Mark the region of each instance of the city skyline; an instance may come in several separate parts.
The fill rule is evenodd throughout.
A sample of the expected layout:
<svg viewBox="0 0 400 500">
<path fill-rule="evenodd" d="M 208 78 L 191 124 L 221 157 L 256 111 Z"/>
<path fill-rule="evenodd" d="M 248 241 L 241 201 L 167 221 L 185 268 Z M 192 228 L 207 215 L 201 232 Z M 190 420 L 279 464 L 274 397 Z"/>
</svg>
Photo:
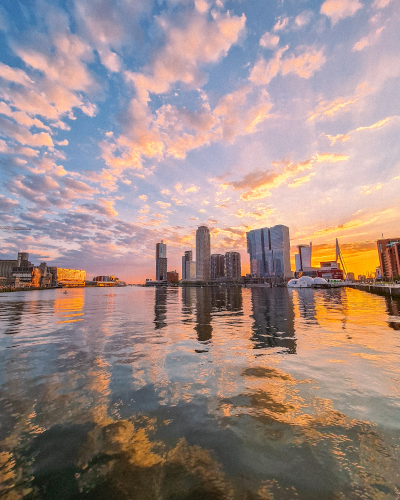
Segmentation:
<svg viewBox="0 0 400 500">
<path fill-rule="evenodd" d="M 400 106 L 399 3 L 394 0 L 310 0 L 306 2 L 202 0 L 172 1 L 59 0 L 22 3 L 5 0 L 0 7 L 0 225 L 27 228 L 31 231 L 1 231 L 0 259 L 13 259 L 18 251 L 28 251 L 33 261 L 66 268 L 85 268 L 89 275 L 115 274 L 135 283 L 154 275 L 154 243 L 163 239 L 170 249 L 169 269 L 180 269 L 183 251 L 194 248 L 197 226 L 208 225 L 211 237 L 211 253 L 240 252 L 243 274 L 250 272 L 246 250 L 246 233 L 257 228 L 284 224 L 290 228 L 292 271 L 297 246 L 313 242 L 313 262 L 334 260 L 337 237 L 349 269 L 357 275 L 373 272 L 379 264 L 376 240 L 397 237 L 400 199 Z"/>
</svg>

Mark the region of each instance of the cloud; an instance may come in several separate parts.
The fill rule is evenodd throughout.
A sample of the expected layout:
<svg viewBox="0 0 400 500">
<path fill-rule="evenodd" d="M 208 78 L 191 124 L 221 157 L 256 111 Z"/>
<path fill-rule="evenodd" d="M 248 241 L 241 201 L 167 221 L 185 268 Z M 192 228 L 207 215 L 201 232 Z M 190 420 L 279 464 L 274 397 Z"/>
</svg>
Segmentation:
<svg viewBox="0 0 400 500">
<path fill-rule="evenodd" d="M 347 17 L 352 16 L 360 9 L 364 6 L 357 0 L 326 0 L 322 5 L 320 9 L 320 13 L 325 15 L 331 19 L 333 25 L 335 25 L 338 21 Z"/>
<path fill-rule="evenodd" d="M 272 49 L 276 47 L 279 43 L 280 37 L 269 32 L 265 32 L 260 39 L 259 44 L 262 47 Z"/>
<path fill-rule="evenodd" d="M 156 201 L 158 202 L 155 202 L 160 208 L 165 209 L 170 207 L 172 205 L 169 203 L 164 202 L 160 201 Z"/>
<path fill-rule="evenodd" d="M 288 45 L 278 49 L 272 58 L 267 61 L 261 57 L 252 68 L 249 79 L 254 85 L 266 85 L 275 77 L 279 74 L 286 75 L 291 73 L 296 74 L 302 78 L 308 79 L 325 64 L 326 60 L 323 49 L 318 50 L 311 47 L 301 47 L 302 52 L 296 56 L 292 54 L 282 60 L 282 56 L 288 49 Z"/>
<path fill-rule="evenodd" d="M 332 146 L 338 142 L 345 142 L 351 139 L 351 136 L 348 134 L 338 134 L 335 136 L 334 136 L 327 134 L 326 136 L 330 141 Z"/>
<path fill-rule="evenodd" d="M 50 146 L 54 145 L 51 137 L 48 133 L 44 132 L 33 134 L 29 131 L 27 127 L 20 126 L 5 118 L 0 117 L 0 132 L 5 135 L 24 145 L 29 145 L 35 147 Z"/>
<path fill-rule="evenodd" d="M 186 13 L 184 23 L 178 24 L 175 19 L 171 20 L 165 17 L 159 17 L 159 27 L 166 35 L 166 43 L 156 54 L 151 64 L 145 68 L 142 73 L 126 73 L 126 77 L 134 83 L 138 93 L 138 97 L 141 102 L 148 102 L 148 92 L 159 94 L 169 92 L 173 84 L 180 81 L 189 88 L 196 88 L 204 84 L 205 78 L 200 70 L 200 66 L 205 64 L 214 63 L 227 54 L 231 46 L 238 42 L 240 35 L 244 32 L 246 17 L 231 16 L 229 12 L 222 14 L 214 12 L 212 22 L 206 16 L 196 12 Z"/>
<path fill-rule="evenodd" d="M 309 78 L 325 64 L 326 60 L 323 49 L 319 50 L 308 48 L 308 49 L 296 57 L 292 55 L 282 61 L 282 66 L 281 71 L 283 76 L 289 73 L 295 73 L 302 78 Z"/>
<path fill-rule="evenodd" d="M 140 195 L 139 198 L 140 200 L 147 201 L 147 196 L 143 194 L 144 195 Z"/>
<path fill-rule="evenodd" d="M 280 17 L 276 23 L 273 28 L 273 31 L 279 31 L 283 30 L 288 26 L 289 22 L 289 18 L 287 17 Z"/>
<path fill-rule="evenodd" d="M 296 26 L 300 28 L 309 24 L 313 16 L 313 12 L 311 11 L 304 11 L 297 16 L 296 15 L 295 22 Z"/>
<path fill-rule="evenodd" d="M 360 99 L 370 93 L 372 89 L 366 87 L 366 83 L 361 83 L 357 88 L 357 92 L 354 96 L 346 97 L 341 97 L 337 98 L 330 102 L 322 101 L 316 107 L 310 114 L 308 121 L 311 121 L 315 119 L 331 118 L 339 112 L 345 111 L 349 111 Z"/>
<path fill-rule="evenodd" d="M 283 159 L 278 162 L 272 162 L 273 169 L 262 171 L 261 170 L 250 172 L 244 176 L 241 180 L 226 181 L 223 185 L 226 187 L 230 187 L 234 190 L 247 190 L 239 196 L 244 201 L 249 201 L 258 199 L 262 199 L 271 195 L 271 190 L 277 188 L 291 178 L 304 171 L 313 169 L 313 163 L 334 163 L 342 161 L 346 161 L 349 157 L 347 155 L 332 153 L 317 153 L 305 161 L 294 163 L 290 160 Z M 304 182 L 308 182 L 315 173 L 313 173 L 307 176 L 295 179 L 289 187 L 296 187 Z"/>
<path fill-rule="evenodd" d="M 381 27 L 376 30 L 368 35 L 360 39 L 353 47 L 353 51 L 360 51 L 364 49 L 364 48 L 374 44 L 379 38 L 384 28 L 385 27 Z"/>
<path fill-rule="evenodd" d="M 317 153 L 315 156 L 316 161 L 319 163 L 335 163 L 343 161 L 346 161 L 349 157 L 348 155 L 332 153 L 320 153 L 322 154 Z"/>
<path fill-rule="evenodd" d="M 112 218 L 118 215 L 117 211 L 113 207 L 115 201 L 104 199 L 99 198 L 95 201 L 97 202 L 83 204 L 81 207 L 87 210 L 98 213 L 98 214 L 103 215 L 107 217 Z"/>
<path fill-rule="evenodd" d="M 327 134 L 326 137 L 330 139 L 331 145 L 333 145 L 337 142 L 345 142 L 351 139 L 351 135 L 357 132 L 367 130 L 372 130 L 380 128 L 391 122 L 400 118 L 399 114 L 394 116 L 391 116 L 383 119 L 369 126 L 362 126 L 355 129 L 351 131 L 346 134 L 340 134 L 333 136 Z"/>
<path fill-rule="evenodd" d="M 367 195 L 371 194 L 376 191 L 380 190 L 383 186 L 383 184 L 381 183 L 377 183 L 376 185 L 368 186 L 363 186 L 361 190 L 361 192 L 363 195 Z"/>
<path fill-rule="evenodd" d="M 15 208 L 19 205 L 18 201 L 8 198 L 1 194 L 0 195 L 0 210 L 8 212 L 12 211 Z"/>
<path fill-rule="evenodd" d="M 381 9 L 387 6 L 392 0 L 374 0 L 374 2 L 372 6 L 377 9 Z"/>
<path fill-rule="evenodd" d="M 288 187 L 292 188 L 296 188 L 310 181 L 312 177 L 316 175 L 315 171 L 305 176 L 294 179 L 289 185 L 288 183 Z"/>
</svg>

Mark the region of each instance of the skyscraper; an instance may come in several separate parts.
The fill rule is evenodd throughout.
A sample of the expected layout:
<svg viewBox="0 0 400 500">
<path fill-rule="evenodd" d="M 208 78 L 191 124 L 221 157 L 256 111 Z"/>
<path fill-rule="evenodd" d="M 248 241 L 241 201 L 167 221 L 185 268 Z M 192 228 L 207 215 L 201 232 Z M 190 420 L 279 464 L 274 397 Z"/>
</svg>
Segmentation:
<svg viewBox="0 0 400 500">
<path fill-rule="evenodd" d="M 295 254 L 295 258 L 296 272 L 303 271 L 307 268 L 311 268 L 312 250 L 312 243 L 309 244 L 311 245 L 299 245 L 297 246 L 299 254 Z"/>
<path fill-rule="evenodd" d="M 290 248 L 289 227 L 282 225 L 277 225 L 270 228 L 263 228 L 252 230 L 247 233 L 247 248 L 250 258 L 250 262 L 251 274 L 255 274 L 262 277 L 277 277 L 290 278 L 292 275 L 290 264 Z"/>
<path fill-rule="evenodd" d="M 212 254 L 210 258 L 210 275 L 211 279 L 215 279 L 226 276 L 225 275 L 225 260 L 223 255 L 221 254 Z"/>
<path fill-rule="evenodd" d="M 186 276 L 186 263 L 192 261 L 192 251 L 185 251 L 184 256 L 182 256 L 182 279 L 185 280 L 190 278 Z"/>
<path fill-rule="evenodd" d="M 208 227 L 204 226 L 200 226 L 197 230 L 196 235 L 196 279 L 203 281 L 210 281 L 210 233 Z"/>
<path fill-rule="evenodd" d="M 167 249 L 166 244 L 163 243 L 162 239 L 161 242 L 156 244 L 156 280 L 167 280 Z"/>
<path fill-rule="evenodd" d="M 379 257 L 381 274 L 383 278 L 388 279 L 399 276 L 400 274 L 400 238 L 392 238 L 390 239 L 381 239 L 377 241 L 377 245 Z"/>
<path fill-rule="evenodd" d="M 235 280 L 239 280 L 241 277 L 241 257 L 239 252 L 232 252 L 234 251 L 225 253 L 225 275 L 228 279 Z"/>
</svg>

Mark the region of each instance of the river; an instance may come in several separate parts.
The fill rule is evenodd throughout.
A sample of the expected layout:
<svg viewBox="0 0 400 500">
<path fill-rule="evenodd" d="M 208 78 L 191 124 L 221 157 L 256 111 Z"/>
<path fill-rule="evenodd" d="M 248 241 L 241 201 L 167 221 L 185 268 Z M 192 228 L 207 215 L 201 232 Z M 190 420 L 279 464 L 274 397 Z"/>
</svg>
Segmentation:
<svg viewBox="0 0 400 500">
<path fill-rule="evenodd" d="M 0 498 L 6 500 L 69 499 L 166 500 L 395 499 L 400 497 L 400 301 L 348 288 L 331 290 L 223 287 L 153 288 L 130 287 L 57 290 L 48 290 L 0 294 Z"/>
</svg>

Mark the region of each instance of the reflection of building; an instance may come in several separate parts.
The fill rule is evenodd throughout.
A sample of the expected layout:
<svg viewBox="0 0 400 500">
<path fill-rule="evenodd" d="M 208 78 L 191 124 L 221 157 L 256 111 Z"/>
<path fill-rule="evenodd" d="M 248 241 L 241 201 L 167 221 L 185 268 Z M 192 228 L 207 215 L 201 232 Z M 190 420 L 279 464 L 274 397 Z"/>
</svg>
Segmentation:
<svg viewBox="0 0 400 500">
<path fill-rule="evenodd" d="M 393 239 L 381 239 L 377 241 L 377 245 L 379 257 L 381 274 L 383 279 L 389 279 L 400 276 L 400 238 Z"/>
<path fill-rule="evenodd" d="M 250 256 L 250 260 L 251 274 L 263 277 L 272 277 L 291 278 L 292 274 L 290 266 L 290 248 L 289 227 L 282 225 L 277 225 L 270 228 L 262 228 L 253 230 L 247 233 L 247 250 Z"/>
<path fill-rule="evenodd" d="M 251 289 L 254 325 L 253 323 L 253 334 L 251 338 L 254 349 L 271 348 L 283 348 L 286 352 L 291 354 L 296 353 L 296 342 L 294 328 L 294 312 L 292 300 L 287 289 L 283 287 L 272 288 L 256 287 Z"/>
<path fill-rule="evenodd" d="M 159 329 L 163 328 L 167 325 L 166 321 L 167 305 L 167 291 L 168 291 L 166 287 L 157 287 L 155 291 L 155 306 L 154 310 L 155 314 L 154 325 L 155 323 L 155 329 Z"/>
<path fill-rule="evenodd" d="M 387 307 L 387 311 L 389 316 L 394 317 L 393 319 L 397 319 L 397 321 L 389 321 L 388 324 L 391 328 L 397 331 L 400 331 L 400 302 L 392 297 L 385 296 L 386 305 Z"/>
<path fill-rule="evenodd" d="M 306 267 L 307 268 L 311 268 L 312 252 L 312 243 L 309 244 L 311 245 L 299 245 L 297 246 L 299 254 L 295 254 L 295 260 L 296 272 L 304 271 Z"/>
<path fill-rule="evenodd" d="M 163 243 L 162 239 L 161 242 L 156 244 L 156 280 L 166 280 L 167 274 L 167 249 L 166 244 Z"/>
<path fill-rule="evenodd" d="M 211 313 L 212 309 L 211 304 L 211 294 L 210 287 L 196 287 L 196 323 L 195 329 L 197 333 L 198 340 L 203 342 L 208 341 L 212 338 L 212 333 L 213 329 L 211 325 Z"/>
<path fill-rule="evenodd" d="M 212 254 L 210 258 L 210 275 L 211 279 L 215 279 L 226 276 L 225 275 L 225 260 L 223 255 L 221 254 Z"/>
<path fill-rule="evenodd" d="M 233 280 L 240 280 L 241 276 L 241 258 L 240 253 L 236 252 L 227 252 L 225 255 L 225 275 L 228 279 Z"/>
<path fill-rule="evenodd" d="M 167 272 L 167 281 L 171 283 L 178 283 L 179 281 L 179 273 L 175 270 L 176 271 L 171 271 Z"/>
<path fill-rule="evenodd" d="M 190 278 L 186 276 L 186 263 L 192 261 L 192 251 L 185 251 L 184 255 L 182 257 L 182 278 L 183 280 L 190 279 Z"/>
<path fill-rule="evenodd" d="M 210 281 L 210 233 L 208 227 L 204 226 L 200 226 L 197 230 L 196 235 L 196 279 L 202 281 Z"/>
</svg>

